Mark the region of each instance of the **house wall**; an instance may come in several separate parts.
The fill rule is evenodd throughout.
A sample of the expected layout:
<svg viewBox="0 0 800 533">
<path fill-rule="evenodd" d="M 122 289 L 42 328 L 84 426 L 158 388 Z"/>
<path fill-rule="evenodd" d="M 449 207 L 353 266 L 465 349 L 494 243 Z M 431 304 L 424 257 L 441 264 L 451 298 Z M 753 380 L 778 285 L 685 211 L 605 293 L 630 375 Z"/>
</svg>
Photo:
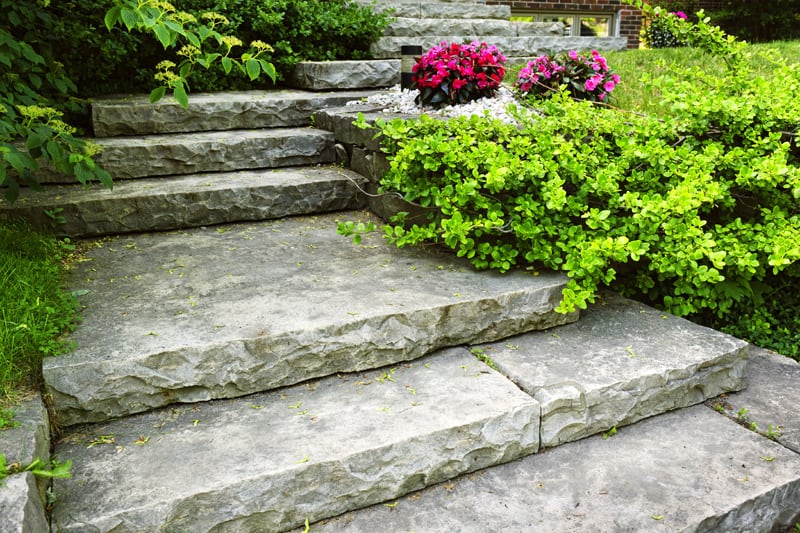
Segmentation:
<svg viewBox="0 0 800 533">
<path fill-rule="evenodd" d="M 605 13 L 614 13 L 616 17 L 617 35 L 628 38 L 628 49 L 638 48 L 640 44 L 639 35 L 642 21 L 641 12 L 627 5 L 620 4 L 620 0 L 487 0 L 486 4 L 494 4 L 509 5 L 513 10 L 570 12 L 574 11 L 582 13 L 600 12 Z M 707 11 L 711 11 L 722 7 L 722 0 L 697 0 L 698 7 Z"/>
</svg>

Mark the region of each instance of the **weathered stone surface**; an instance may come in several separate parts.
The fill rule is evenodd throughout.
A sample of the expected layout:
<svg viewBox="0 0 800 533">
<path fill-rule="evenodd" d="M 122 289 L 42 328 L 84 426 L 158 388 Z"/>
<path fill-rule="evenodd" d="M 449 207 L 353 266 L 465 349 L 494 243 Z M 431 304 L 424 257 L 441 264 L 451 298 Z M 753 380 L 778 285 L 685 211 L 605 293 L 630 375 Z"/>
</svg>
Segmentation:
<svg viewBox="0 0 800 533">
<path fill-rule="evenodd" d="M 400 58 L 400 46 L 411 45 L 421 45 L 425 50 L 444 41 L 449 42 L 470 42 L 474 40 L 484 41 L 496 45 L 500 51 L 507 57 L 529 57 L 551 52 L 565 52 L 571 50 L 586 50 L 590 49 L 607 50 L 623 50 L 627 45 L 627 39 L 623 37 L 549 37 L 542 36 L 498 37 L 482 35 L 456 35 L 440 34 L 436 36 L 412 37 L 382 37 L 372 46 L 371 51 L 376 58 Z"/>
<path fill-rule="evenodd" d="M 564 24 L 559 22 L 555 23 L 547 22 L 512 22 L 512 24 L 515 29 L 515 35 L 523 37 L 526 36 L 540 36 L 563 37 L 565 36 L 565 28 Z"/>
<path fill-rule="evenodd" d="M 584 313 L 579 322 L 546 332 L 532 333 L 480 348 L 495 361 L 501 371 L 542 404 L 542 447 L 555 446 L 674 409 L 700 403 L 711 397 L 744 388 L 748 346 L 744 341 L 664 313 L 607 292 L 599 302 Z"/>
<path fill-rule="evenodd" d="M 385 59 L 381 60 L 343 61 L 311 61 L 301 62 L 296 65 L 289 80 L 290 85 L 299 88 L 317 91 L 321 90 L 389 87 L 400 83 L 400 60 L 394 59 Z M 349 98 L 353 100 L 358 98 Z"/>
<path fill-rule="evenodd" d="M 155 176 L 189 174 L 200 172 L 214 172 L 330 163 L 334 161 L 333 137 L 330 133 L 311 128 L 278 128 L 262 130 L 238 130 L 135 137 L 124 137 L 100 139 L 96 141 L 104 150 L 95 158 L 115 179 L 137 178 Z"/>
<path fill-rule="evenodd" d="M 800 453 L 800 393 L 800 364 L 793 360 L 751 345 L 751 353 L 746 373 L 748 388 L 714 402 L 723 406 L 730 417 L 738 419 L 741 410 L 745 424 L 756 422 L 758 430 L 764 432 L 769 431 L 769 426 L 773 425 L 773 435 L 776 440 L 793 451 Z"/>
<path fill-rule="evenodd" d="M 81 186 L 50 186 L 41 192 L 25 191 L 15 204 L 0 203 L 0 214 L 25 218 L 38 228 L 49 230 L 52 220 L 44 214 L 45 210 L 59 209 L 66 222 L 55 227 L 54 231 L 67 236 L 86 236 L 145 231 L 159 231 L 242 221 L 264 220 L 290 216 L 360 208 L 364 201 L 357 188 L 364 186 L 366 180 L 356 173 L 335 167 L 302 167 L 285 169 L 196 174 L 185 176 L 116 181 L 113 191 L 97 184 L 88 189 Z"/>
<path fill-rule="evenodd" d="M 434 18 L 410 18 L 398 17 L 384 30 L 384 35 L 388 37 L 420 37 L 443 34 L 452 35 L 491 35 L 493 40 L 499 37 L 513 37 L 517 35 L 516 29 L 509 20 L 469 18 L 450 19 Z"/>
<path fill-rule="evenodd" d="M 45 514 L 43 502 L 38 492 L 35 477 L 29 471 L 4 478 L 0 484 L 0 531 L 7 533 L 42 533 L 50 530 Z"/>
<path fill-rule="evenodd" d="M 24 399 L 10 408 L 14 414 L 13 420 L 17 426 L 0 431 L 0 453 L 4 455 L 8 464 L 16 463 L 24 467 L 38 459 L 46 464 L 50 459 L 50 425 L 47 411 L 39 395 L 37 394 Z M 40 501 L 44 501 L 47 481 L 43 479 L 37 479 Z M 3 490 L 0 481 L 0 493 Z M 7 531 L 1 527 L 0 531 Z"/>
<path fill-rule="evenodd" d="M 188 109 L 182 107 L 173 99 L 167 97 L 152 105 L 147 95 L 136 95 L 98 98 L 92 101 L 92 114 L 95 136 L 100 137 L 223 130 L 293 127 L 309 125 L 311 114 L 320 109 L 344 105 L 347 101 L 354 100 L 367 96 L 375 91 L 345 91 L 325 93 L 312 93 L 296 90 L 271 90 L 265 91 L 220 92 L 191 94 Z"/>
<path fill-rule="evenodd" d="M 502 19 L 508 20 L 511 14 L 510 5 L 486 5 L 482 2 L 419 2 L 419 0 L 391 2 L 380 2 L 376 3 L 371 0 L 356 0 L 360 3 L 371 5 L 376 11 L 383 11 L 389 9 L 393 9 L 393 16 L 398 17 L 427 18 L 455 19 L 464 18 Z"/>
<path fill-rule="evenodd" d="M 66 435 L 57 453 L 74 459 L 73 478 L 55 481 L 54 531 L 278 531 L 392 498 L 460 474 L 534 453 L 538 446 L 538 404 L 498 374 L 490 370 L 463 349 L 451 349 L 420 361 L 358 375 L 343 375 L 248 398 L 162 410 L 98 426 L 80 428 Z M 87 446 L 99 435 L 114 435 L 114 444 Z"/>
<path fill-rule="evenodd" d="M 466 476 L 445 485 L 437 485 L 399 500 L 390 513 L 382 504 L 311 526 L 314 532 L 372 533 L 379 523 L 381 531 L 407 531 L 475 533 L 521 531 L 557 533 L 638 531 L 645 532 L 716 532 L 739 533 L 785 531 L 800 518 L 800 456 L 741 427 L 701 405 L 645 420 L 619 431 L 617 435 L 607 439 L 597 436 L 575 442 L 521 460 Z"/>
<path fill-rule="evenodd" d="M 477 272 L 454 255 L 418 249 L 398 249 L 385 243 L 379 233 L 367 234 L 359 247 L 335 233 L 340 215 L 322 215 L 255 224 L 192 230 L 176 234 L 140 234 L 99 243 L 71 274 L 69 289 L 89 292 L 80 299 L 85 308 L 72 338 L 78 347 L 71 353 L 45 360 L 43 373 L 62 425 L 102 420 L 173 403 L 239 396 L 338 372 L 355 371 L 415 359 L 438 348 L 470 342 L 487 342 L 526 331 L 550 327 L 576 320 L 578 316 L 554 313 L 566 280 L 563 275 Z"/>
<path fill-rule="evenodd" d="M 361 113 L 367 123 L 372 124 L 379 117 L 385 120 L 390 120 L 396 118 L 416 118 L 415 115 L 392 113 L 383 113 L 381 105 L 369 104 L 360 104 L 328 109 L 315 114 L 315 124 L 319 128 L 333 133 L 336 141 L 344 144 L 364 147 L 372 151 L 381 151 L 381 137 L 375 138 L 377 130 L 373 127 L 363 129 L 353 124 Z"/>
</svg>

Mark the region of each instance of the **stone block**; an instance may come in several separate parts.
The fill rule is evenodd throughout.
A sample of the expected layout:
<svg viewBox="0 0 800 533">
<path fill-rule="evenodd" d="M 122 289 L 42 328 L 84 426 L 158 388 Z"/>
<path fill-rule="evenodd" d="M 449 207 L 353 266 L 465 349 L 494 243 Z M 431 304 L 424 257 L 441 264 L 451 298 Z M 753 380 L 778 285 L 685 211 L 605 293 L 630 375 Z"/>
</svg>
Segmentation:
<svg viewBox="0 0 800 533">
<path fill-rule="evenodd" d="M 29 472 L 16 474 L 4 479 L 0 483 L 0 531 L 7 533 L 41 533 L 51 531 L 45 513 L 44 504 L 37 489 L 36 478 Z"/>
<path fill-rule="evenodd" d="M 7 464 L 15 463 L 24 468 L 39 458 L 44 464 L 50 461 L 50 427 L 48 413 L 40 396 L 36 394 L 22 400 L 10 408 L 14 415 L 13 420 L 16 426 L 0 431 L 0 451 L 5 457 Z M 39 493 L 39 502 L 44 501 L 46 488 L 49 483 L 44 479 L 36 479 Z M 1 527 L 0 531 L 5 531 Z"/>
<path fill-rule="evenodd" d="M 608 293 L 585 312 L 579 322 L 546 332 L 531 333 L 495 344 L 478 347 L 496 362 L 501 371 L 542 404 L 542 447 L 551 447 L 624 425 L 671 410 L 700 403 L 711 397 L 744 388 L 748 346 L 741 340 Z"/>
<path fill-rule="evenodd" d="M 361 374 L 340 375 L 278 391 L 235 400 L 212 402 L 161 410 L 67 433 L 57 450 L 60 455 L 74 458 L 73 478 L 55 481 L 54 531 L 81 530 L 127 532 L 150 531 L 283 531 L 302 524 L 396 497 L 455 476 L 537 452 L 539 405 L 501 376 L 487 368 L 464 349 L 451 349 L 414 363 L 399 365 Z M 98 435 L 113 435 L 114 443 L 89 446 Z"/>
<path fill-rule="evenodd" d="M 507 20 L 493 19 L 462 18 L 456 19 L 428 18 L 402 18 L 398 17 L 386 28 L 384 35 L 388 37 L 415 37 L 420 38 L 425 36 L 442 34 L 453 35 L 491 35 L 493 39 L 500 37 L 512 37 L 517 35 L 516 27 Z"/>
<path fill-rule="evenodd" d="M 338 90 L 362 88 L 377 88 L 394 86 L 400 82 L 400 61 L 396 59 L 384 59 L 382 60 L 343 61 L 311 61 L 301 62 L 296 65 L 290 77 L 289 82 L 293 87 L 315 91 L 326 90 Z"/>
<path fill-rule="evenodd" d="M 337 223 L 348 216 L 333 214 L 219 228 L 203 228 L 172 234 L 137 234 L 100 242 L 70 276 L 69 290 L 89 291 L 82 297 L 82 320 L 71 337 L 78 347 L 70 353 L 44 360 L 43 374 L 62 425 L 99 421 L 174 403 L 245 395 L 340 372 L 356 371 L 412 360 L 445 346 L 488 341 L 574 321 L 578 316 L 555 313 L 567 277 L 548 273 L 534 276 L 522 271 L 503 274 L 477 271 L 453 254 L 412 248 L 396 249 L 376 233 L 365 235 L 361 246 L 355 246 L 336 233 Z"/>
</svg>

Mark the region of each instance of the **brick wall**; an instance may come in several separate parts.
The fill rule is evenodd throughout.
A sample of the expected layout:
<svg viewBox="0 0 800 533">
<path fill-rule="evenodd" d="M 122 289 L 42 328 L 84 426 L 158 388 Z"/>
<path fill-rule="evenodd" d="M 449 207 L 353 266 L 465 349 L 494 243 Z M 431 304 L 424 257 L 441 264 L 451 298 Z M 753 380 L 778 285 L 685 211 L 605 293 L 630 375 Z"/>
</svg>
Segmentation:
<svg viewBox="0 0 800 533">
<path fill-rule="evenodd" d="M 486 4 L 494 4 L 509 5 L 513 11 L 545 11 L 590 13 L 595 12 L 614 13 L 617 18 L 616 23 L 619 31 L 618 35 L 628 39 L 628 48 L 639 48 L 639 34 L 641 26 L 641 12 L 627 5 L 621 5 L 620 0 L 554 0 L 487 0 Z"/>
</svg>

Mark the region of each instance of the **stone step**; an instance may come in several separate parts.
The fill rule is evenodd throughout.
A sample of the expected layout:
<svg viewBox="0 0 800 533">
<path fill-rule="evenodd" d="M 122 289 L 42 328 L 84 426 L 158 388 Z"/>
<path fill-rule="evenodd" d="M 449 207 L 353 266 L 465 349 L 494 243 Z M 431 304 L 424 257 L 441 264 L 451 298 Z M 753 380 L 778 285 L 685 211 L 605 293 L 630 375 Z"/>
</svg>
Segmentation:
<svg viewBox="0 0 800 533">
<path fill-rule="evenodd" d="M 510 20 L 511 12 L 510 5 L 487 5 L 482 2 L 421 2 L 417 0 L 410 0 L 406 1 L 400 0 L 376 2 L 372 0 L 355 0 L 361 4 L 371 5 L 372 9 L 378 11 L 393 10 L 393 17 L 424 18 L 455 19 L 473 18 Z"/>
<path fill-rule="evenodd" d="M 150 103 L 147 95 L 133 95 L 121 97 L 103 97 L 92 100 L 92 117 L 95 136 L 100 138 L 126 135 L 145 135 L 149 134 L 292 127 L 309 125 L 311 115 L 318 110 L 342 105 L 351 100 L 356 100 L 374 93 L 374 90 L 353 90 L 329 92 L 311 92 L 299 90 L 271 90 L 209 93 L 191 93 L 188 109 L 181 107 L 174 99 L 165 98 L 154 104 Z"/>
<path fill-rule="evenodd" d="M 67 432 L 56 447 L 57 455 L 73 459 L 72 478 L 56 481 L 53 531 L 280 531 L 398 496 L 470 471 L 518 458 L 537 451 L 539 407 L 535 401 L 459 347 L 414 362 L 359 374 L 340 375 L 276 391 L 233 400 L 217 401 L 161 410 Z"/>
<path fill-rule="evenodd" d="M 63 235 L 74 237 L 149 231 L 161 231 L 234 222 L 265 220 L 283 217 L 359 208 L 364 202 L 357 190 L 363 188 L 366 180 L 357 173 L 337 167 L 298 167 L 283 169 L 191 174 L 193 175 L 116 181 L 113 191 L 98 184 L 88 188 L 78 185 L 51 185 L 40 191 L 23 190 L 19 199 L 14 204 L 0 203 L 0 214 L 13 218 L 26 218 L 36 229 L 49 229 Z M 46 211 L 58 213 L 63 222 L 53 227 L 53 219 L 46 215 Z"/>
<path fill-rule="evenodd" d="M 77 347 L 69 354 L 46 359 L 42 372 L 61 426 L 99 421 L 179 402 L 191 402 L 250 394 L 340 372 L 357 371 L 412 360 L 439 348 L 473 342 L 487 342 L 576 320 L 578 316 L 554 313 L 567 279 L 561 275 L 520 271 L 504 274 L 477 272 L 453 254 L 414 249 L 395 249 L 375 233 L 366 235 L 358 247 L 336 233 L 337 221 L 372 217 L 364 212 L 283 219 L 269 222 L 196 229 L 168 234 L 138 234 L 90 243 L 88 255 L 70 274 L 69 288 L 81 295 L 82 319 L 71 338 Z"/>
<path fill-rule="evenodd" d="M 273 128 L 275 129 L 237 130 L 106 138 L 94 140 L 102 147 L 102 152 L 94 158 L 116 179 L 126 179 L 159 176 L 184 175 L 202 172 L 219 172 L 332 163 L 335 159 L 333 134 L 313 128 Z"/>
<path fill-rule="evenodd" d="M 487 36 L 481 39 L 491 43 L 499 38 L 514 38 L 522 36 L 540 36 L 563 37 L 563 25 L 559 23 L 515 22 L 499 19 L 479 19 L 475 18 L 463 19 L 409 18 L 398 17 L 385 29 L 384 36 L 389 37 L 422 37 L 441 34 L 454 35 L 480 35 Z"/>
<path fill-rule="evenodd" d="M 487 35 L 443 35 L 439 34 L 414 37 L 382 37 L 371 48 L 373 55 L 378 58 L 399 58 L 401 46 L 418 45 L 426 50 L 443 42 L 471 42 L 475 40 L 486 42 L 497 46 L 501 53 L 507 57 L 530 57 L 552 52 L 565 52 L 571 50 L 582 50 L 595 49 L 603 51 L 614 50 L 623 50 L 628 45 L 625 37 L 570 37 L 548 36 L 498 37 Z"/>
<path fill-rule="evenodd" d="M 461 533 L 520 531 L 556 533 L 637 531 L 642 532 L 712 532 L 716 533 L 791 532 L 800 517 L 800 457 L 786 448 L 747 429 L 702 405 L 651 418 L 623 429 L 612 437 L 594 436 L 501 466 L 477 472 L 365 509 L 310 526 L 313 533 L 372 533 L 380 523 L 380 531 L 441 533 L 457 531 Z"/>
<path fill-rule="evenodd" d="M 747 343 L 608 294 L 577 323 L 477 347 L 443 349 L 424 358 L 361 374 L 339 375 L 241 399 L 168 408 L 98 425 L 72 428 L 56 448 L 58 456 L 74 458 L 73 479 L 57 482 L 53 519 L 57 531 L 78 523 L 105 531 L 124 524 L 120 531 L 161 530 L 209 530 L 224 522 L 226 530 L 282 531 L 302 524 L 397 497 L 466 472 L 502 463 L 618 426 L 621 436 L 638 430 L 621 426 L 743 387 Z M 527 459 L 535 470 L 557 451 L 549 451 L 540 458 Z M 478 360 L 493 360 L 509 379 Z M 414 530 L 435 531 L 423 523 L 415 524 Z M 402 526 L 381 528 L 387 531 L 408 531 Z M 554 425 L 560 426 L 559 439 L 552 439 Z M 114 442 L 89 446 L 103 437 Z M 132 498 L 128 487 L 142 487 Z M 482 529 L 493 522 L 476 522 Z M 514 365 L 515 357 L 528 363 Z"/>
</svg>

